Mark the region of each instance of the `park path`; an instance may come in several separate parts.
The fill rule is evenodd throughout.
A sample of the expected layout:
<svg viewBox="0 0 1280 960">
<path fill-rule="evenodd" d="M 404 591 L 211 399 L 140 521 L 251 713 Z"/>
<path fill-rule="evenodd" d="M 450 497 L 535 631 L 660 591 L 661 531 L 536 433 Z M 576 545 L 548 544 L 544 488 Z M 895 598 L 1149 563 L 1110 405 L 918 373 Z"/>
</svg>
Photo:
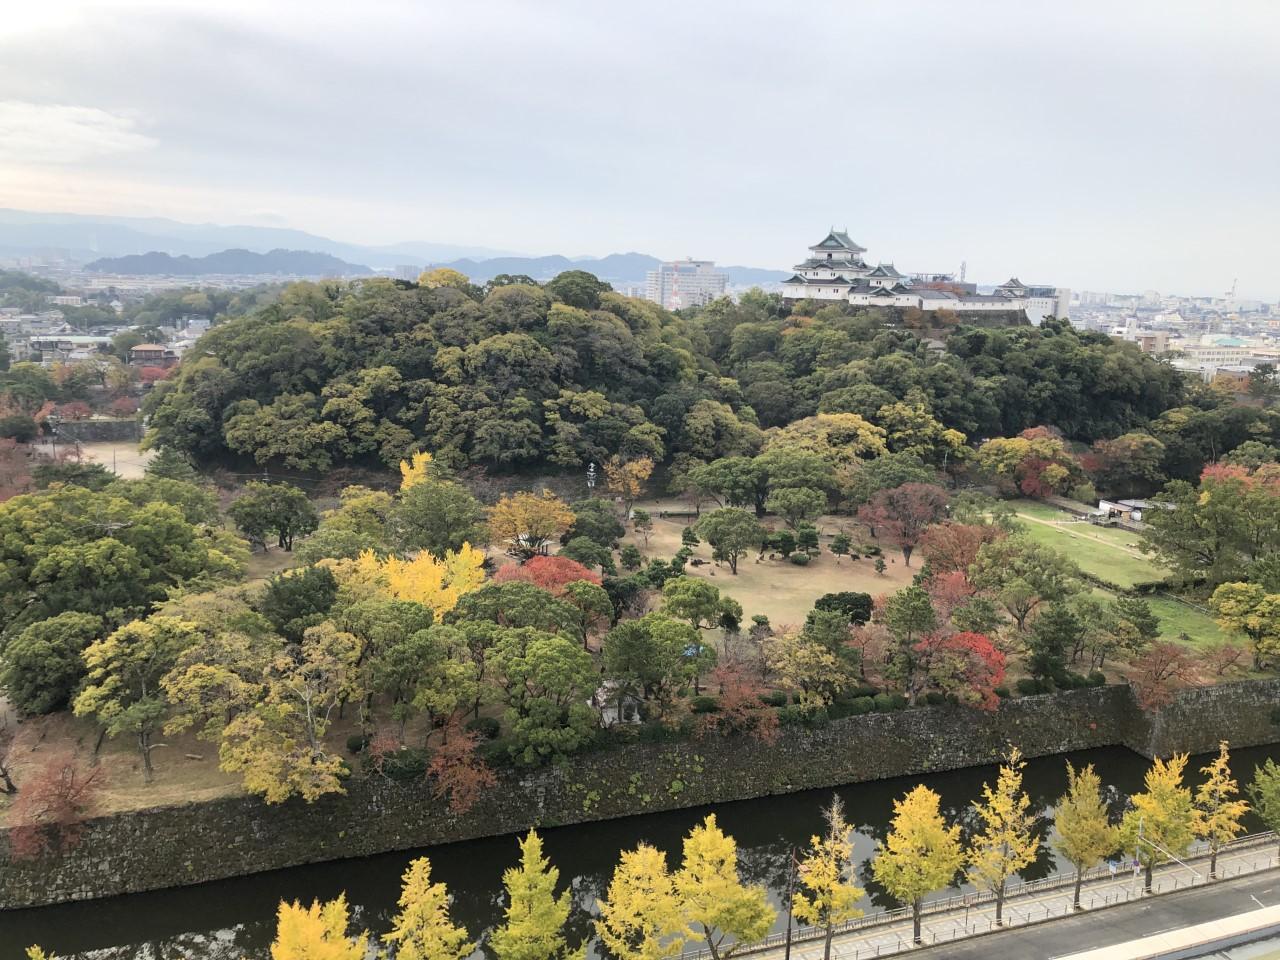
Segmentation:
<svg viewBox="0 0 1280 960">
<path fill-rule="evenodd" d="M 910 912 L 897 910 L 875 913 L 846 924 L 844 932 L 835 934 L 831 956 L 840 960 L 864 960 L 913 950 Z M 924 945 L 941 944 L 997 930 L 994 920 L 995 906 L 990 896 L 971 893 L 925 903 L 922 930 Z M 1005 929 L 1076 914 L 1072 907 L 1074 875 L 1069 873 L 1012 887 L 1004 905 Z M 1142 878 L 1126 867 L 1113 873 L 1106 866 L 1087 872 L 1081 895 L 1082 910 L 1087 911 L 1143 899 Z M 1225 847 L 1218 857 L 1218 876 L 1221 880 L 1280 867 L 1275 833 L 1242 838 Z M 1201 851 L 1185 858 L 1184 864 L 1170 863 L 1154 870 L 1153 891 L 1157 894 L 1208 884 L 1208 856 Z M 820 932 L 807 928 L 792 936 L 791 960 L 823 960 L 823 943 Z M 736 952 L 734 956 L 749 956 L 756 960 L 782 960 L 785 951 L 783 934 L 774 934 L 757 944 Z M 706 960 L 706 951 L 691 951 L 683 955 L 684 960 Z"/>
<path fill-rule="evenodd" d="M 1147 560 L 1151 559 L 1139 550 L 1090 534 L 1079 532 L 1069 527 L 1078 524 L 1086 524 L 1089 522 L 1080 520 L 1066 521 L 1050 521 L 1034 517 L 1028 514 L 1017 512 L 1015 514 L 1019 520 L 1030 522 L 1062 530 L 1072 536 L 1092 541 L 1125 553 L 1135 558 Z"/>
</svg>

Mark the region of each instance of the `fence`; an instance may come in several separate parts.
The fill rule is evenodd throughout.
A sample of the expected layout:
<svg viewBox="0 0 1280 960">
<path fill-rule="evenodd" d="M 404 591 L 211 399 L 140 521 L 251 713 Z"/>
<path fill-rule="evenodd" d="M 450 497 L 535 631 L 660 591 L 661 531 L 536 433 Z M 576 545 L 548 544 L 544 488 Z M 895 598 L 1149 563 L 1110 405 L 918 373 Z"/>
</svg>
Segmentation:
<svg viewBox="0 0 1280 960">
<path fill-rule="evenodd" d="M 1076 872 L 1068 872 L 1007 886 L 1001 930 L 1076 913 L 1070 898 L 1061 905 L 1047 904 L 1019 907 L 1016 900 L 1054 890 L 1072 890 L 1076 881 Z M 922 930 L 924 945 L 948 942 L 997 930 L 993 917 L 969 917 L 970 910 L 996 902 L 993 892 L 977 892 L 932 899 L 922 905 L 922 920 L 964 910 L 963 919 L 954 920 L 950 931 Z M 1239 838 L 1219 846 L 1218 880 L 1279 866 L 1275 851 L 1260 862 L 1224 864 L 1223 859 L 1244 850 L 1280 845 L 1280 835 L 1272 831 Z M 913 916 L 909 907 L 881 910 L 833 926 L 835 938 L 858 931 L 910 922 Z M 844 960 L 886 956 L 915 947 L 909 933 L 905 936 L 885 931 L 895 939 L 843 949 L 833 942 L 832 955 Z M 1133 881 L 1105 891 L 1082 890 L 1081 903 L 1083 909 L 1097 909 L 1144 897 L 1140 879 Z M 1153 878 L 1151 894 L 1167 893 L 1210 882 L 1205 874 L 1184 875 L 1160 873 Z M 774 933 L 734 951 L 736 957 L 784 947 L 787 941 L 786 931 Z M 826 932 L 822 927 L 798 926 L 791 931 L 792 945 L 824 940 Z M 1115 878 L 1109 866 L 1100 866 L 1083 872 L 1083 884 Z M 1183 860 L 1208 859 L 1209 843 L 1200 840 L 1190 847 Z M 705 948 L 682 952 L 675 960 L 710 960 L 711 952 Z"/>
</svg>

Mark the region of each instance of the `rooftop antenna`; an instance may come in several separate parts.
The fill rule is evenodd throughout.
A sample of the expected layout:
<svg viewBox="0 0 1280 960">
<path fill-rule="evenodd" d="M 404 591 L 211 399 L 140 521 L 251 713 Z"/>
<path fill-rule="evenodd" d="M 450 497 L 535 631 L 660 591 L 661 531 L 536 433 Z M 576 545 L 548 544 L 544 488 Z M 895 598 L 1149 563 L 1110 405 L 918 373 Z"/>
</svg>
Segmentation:
<svg viewBox="0 0 1280 960">
<path fill-rule="evenodd" d="M 962 261 L 960 268 L 960 281 L 961 283 L 965 282 L 966 278 L 967 266 L 967 261 Z"/>
</svg>

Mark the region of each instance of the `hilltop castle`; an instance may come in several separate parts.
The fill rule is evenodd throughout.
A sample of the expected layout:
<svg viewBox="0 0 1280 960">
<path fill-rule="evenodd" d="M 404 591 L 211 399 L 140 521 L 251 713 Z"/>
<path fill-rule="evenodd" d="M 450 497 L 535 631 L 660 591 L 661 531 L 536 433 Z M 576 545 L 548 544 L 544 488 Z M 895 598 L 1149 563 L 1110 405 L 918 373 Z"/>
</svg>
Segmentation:
<svg viewBox="0 0 1280 960">
<path fill-rule="evenodd" d="M 1066 317 L 1070 291 L 1060 288 L 1026 286 L 1015 278 L 1001 285 L 990 295 L 977 294 L 975 285 L 955 282 L 950 276 L 904 275 L 891 263 L 878 263 L 872 267 L 863 259 L 866 249 L 850 239 L 847 232 L 831 230 L 820 242 L 809 247 L 809 256 L 794 268 L 795 274 L 783 283 L 784 296 L 791 299 L 842 300 L 854 305 L 902 307 L 912 307 L 926 311 L 945 309 L 957 312 L 1024 311 L 1035 326 L 1048 316 Z"/>
</svg>

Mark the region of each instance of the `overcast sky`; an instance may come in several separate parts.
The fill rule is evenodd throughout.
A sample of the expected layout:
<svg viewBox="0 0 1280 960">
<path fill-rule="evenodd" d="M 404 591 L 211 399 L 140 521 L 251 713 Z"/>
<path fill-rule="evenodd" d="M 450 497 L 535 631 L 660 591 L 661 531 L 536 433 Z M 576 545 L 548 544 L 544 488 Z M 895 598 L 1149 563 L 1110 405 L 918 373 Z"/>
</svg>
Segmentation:
<svg viewBox="0 0 1280 960">
<path fill-rule="evenodd" d="M 834 223 L 883 260 L 908 270 L 954 270 L 966 259 L 969 279 L 1055 283 L 1076 288 L 1222 294 L 1238 278 L 1241 295 L 1280 298 L 1280 2 L 846 0 L 842 2 L 485 0 L 161 2 L 14 0 L 0 24 L 0 206 L 292 226 L 355 242 L 440 241 L 573 256 L 628 250 L 787 269 Z"/>
</svg>

